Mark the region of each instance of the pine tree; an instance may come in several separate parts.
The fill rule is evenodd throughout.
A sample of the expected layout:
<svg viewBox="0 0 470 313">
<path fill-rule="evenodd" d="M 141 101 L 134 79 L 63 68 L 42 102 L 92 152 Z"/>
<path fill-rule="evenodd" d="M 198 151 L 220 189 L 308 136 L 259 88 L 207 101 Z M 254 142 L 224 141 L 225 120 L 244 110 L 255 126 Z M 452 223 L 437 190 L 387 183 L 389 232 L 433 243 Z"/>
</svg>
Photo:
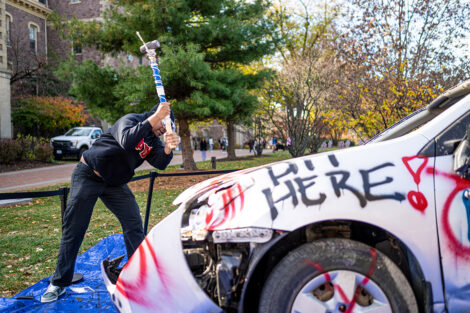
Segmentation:
<svg viewBox="0 0 470 313">
<path fill-rule="evenodd" d="M 250 90 L 258 86 L 267 77 L 265 72 L 245 74 L 240 67 L 272 53 L 278 40 L 275 27 L 268 15 L 270 1 L 258 0 L 249 2 L 236 0 L 143 0 L 139 1 L 115 0 L 102 21 L 84 22 L 76 21 L 66 24 L 55 21 L 68 34 L 81 34 L 80 42 L 94 46 L 106 53 L 129 52 L 138 56 L 140 43 L 136 35 L 138 30 L 147 41 L 158 39 L 162 47 L 160 54 L 160 69 L 167 98 L 172 104 L 182 140 L 183 161 L 185 169 L 196 169 L 191 150 L 189 126 L 191 122 L 216 118 L 224 120 L 230 125 L 243 120 L 255 110 L 256 98 L 250 95 Z M 118 99 L 116 103 L 107 107 L 108 111 L 127 111 L 130 102 L 138 106 L 131 109 L 151 108 L 157 101 L 150 68 L 136 70 L 122 69 L 116 73 L 116 80 L 112 96 Z M 74 84 L 80 84 L 80 79 L 75 79 Z M 81 99 L 90 102 L 94 99 Z"/>
</svg>

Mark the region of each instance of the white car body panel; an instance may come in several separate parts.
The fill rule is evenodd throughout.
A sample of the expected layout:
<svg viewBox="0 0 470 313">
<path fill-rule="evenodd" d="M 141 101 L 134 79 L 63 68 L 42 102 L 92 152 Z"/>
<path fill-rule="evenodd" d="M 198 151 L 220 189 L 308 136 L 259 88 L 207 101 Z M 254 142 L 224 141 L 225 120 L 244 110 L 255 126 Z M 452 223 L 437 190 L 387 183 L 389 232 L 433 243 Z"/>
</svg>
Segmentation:
<svg viewBox="0 0 470 313">
<path fill-rule="evenodd" d="M 205 294 L 194 279 L 186 263 L 183 253 L 180 237 L 180 230 L 181 218 L 183 210 L 179 208 L 161 222 L 150 231 L 145 240 L 127 263 L 115 285 L 105 280 L 108 291 L 112 296 L 115 304 L 122 312 L 138 312 L 181 313 L 217 313 L 222 312 Z"/>
<path fill-rule="evenodd" d="M 186 190 L 173 203 L 181 205 L 177 210 L 153 228 L 140 248 L 142 255 L 136 253 L 122 272 L 117 284 L 121 290 L 110 290 L 111 294 L 128 303 L 127 309 L 121 312 L 220 312 L 218 308 L 200 288 L 186 263 L 182 248 L 180 236 L 181 218 L 186 205 L 196 194 L 199 199 L 208 199 L 208 204 L 200 207 L 192 218 L 193 231 L 204 230 L 208 231 L 252 227 L 266 228 L 282 231 L 292 231 L 307 225 L 330 220 L 351 220 L 374 225 L 392 234 L 399 239 L 410 249 L 422 268 L 425 279 L 432 284 L 434 312 L 442 312 L 447 302 L 447 311 L 452 312 L 470 312 L 470 236 L 469 225 L 470 204 L 462 203 L 462 194 L 466 188 L 470 189 L 470 182 L 459 178 L 453 173 L 452 156 L 442 156 L 434 158 L 416 157 L 420 150 L 430 141 L 470 109 L 470 95 L 425 125 L 407 135 L 388 141 L 288 160 L 224 175 L 198 184 Z M 141 288 L 138 282 L 151 282 L 151 289 Z M 148 271 L 142 270 L 142 264 L 158 264 L 157 268 L 147 266 Z M 149 242 L 154 252 L 149 251 Z"/>
</svg>

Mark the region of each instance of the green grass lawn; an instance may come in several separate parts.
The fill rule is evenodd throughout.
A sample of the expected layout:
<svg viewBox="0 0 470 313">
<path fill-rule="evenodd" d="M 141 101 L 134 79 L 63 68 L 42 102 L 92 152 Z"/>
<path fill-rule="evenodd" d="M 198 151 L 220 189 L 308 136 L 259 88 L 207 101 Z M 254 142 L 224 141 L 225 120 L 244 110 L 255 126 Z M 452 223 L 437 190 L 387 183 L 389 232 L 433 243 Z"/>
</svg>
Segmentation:
<svg viewBox="0 0 470 313">
<path fill-rule="evenodd" d="M 46 198 L 37 198 L 30 204 L 13 206 L 0 209 L 0 297 L 10 297 L 40 280 L 53 274 L 61 235 L 61 217 L 59 196 Z M 121 233 L 120 225 L 112 213 L 98 200 L 94 210 L 92 220 L 81 247 L 80 254 L 85 251 L 110 234 Z M 175 185 L 175 189 L 163 190 L 154 189 L 149 225 L 149 230 L 156 224 L 176 208 L 170 203 L 184 190 Z M 241 169 L 256 166 L 290 158 L 287 152 L 268 153 L 259 158 L 249 157 L 235 161 L 217 162 L 217 169 Z M 136 199 L 141 209 L 142 217 L 144 220 L 147 197 L 147 192 L 135 192 Z M 211 167 L 211 161 L 197 162 L 199 169 L 207 169 Z M 59 185 L 37 189 L 33 191 L 52 190 L 57 190 Z M 169 166 L 166 171 L 176 171 L 180 166 Z M 150 171 L 141 171 L 135 175 L 141 175 Z"/>
</svg>

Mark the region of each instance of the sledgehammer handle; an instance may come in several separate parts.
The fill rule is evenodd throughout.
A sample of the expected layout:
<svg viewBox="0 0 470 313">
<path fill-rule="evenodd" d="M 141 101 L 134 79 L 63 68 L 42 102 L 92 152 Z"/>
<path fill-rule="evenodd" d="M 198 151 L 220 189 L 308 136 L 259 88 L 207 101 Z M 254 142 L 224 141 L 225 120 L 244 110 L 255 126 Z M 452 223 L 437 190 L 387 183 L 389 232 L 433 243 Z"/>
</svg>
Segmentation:
<svg viewBox="0 0 470 313">
<path fill-rule="evenodd" d="M 150 66 L 151 66 L 156 87 L 157 94 L 159 98 L 159 103 L 166 102 L 166 98 L 160 72 L 156 58 L 155 49 L 148 49 L 147 45 L 141 36 L 139 32 L 137 32 L 137 35 L 142 42 L 144 47 L 145 47 L 146 53 L 150 61 Z M 167 133 L 172 133 L 171 123 L 171 119 L 168 114 L 164 119 L 166 129 Z"/>
</svg>

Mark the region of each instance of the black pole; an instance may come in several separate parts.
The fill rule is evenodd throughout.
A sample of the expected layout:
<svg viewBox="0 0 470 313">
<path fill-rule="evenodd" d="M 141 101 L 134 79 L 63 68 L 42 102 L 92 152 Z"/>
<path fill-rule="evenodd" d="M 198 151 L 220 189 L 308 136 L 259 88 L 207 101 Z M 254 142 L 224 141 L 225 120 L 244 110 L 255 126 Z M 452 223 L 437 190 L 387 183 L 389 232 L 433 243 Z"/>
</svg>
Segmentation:
<svg viewBox="0 0 470 313">
<path fill-rule="evenodd" d="M 214 157 L 211 157 L 211 161 L 212 169 L 216 169 L 216 157 L 212 156 Z"/>
<path fill-rule="evenodd" d="M 144 226 L 144 233 L 146 236 L 147 232 L 148 224 L 150 212 L 151 203 L 153 190 L 154 183 L 156 176 L 157 178 L 157 174 L 155 171 L 151 171 L 150 174 L 151 174 L 150 179 L 148 194 L 147 204 L 146 211 Z"/>
<path fill-rule="evenodd" d="M 66 208 L 67 202 L 68 191 L 69 191 L 67 187 L 64 186 L 59 188 L 60 193 L 61 209 L 61 224 L 63 224 L 64 213 Z"/>
</svg>

